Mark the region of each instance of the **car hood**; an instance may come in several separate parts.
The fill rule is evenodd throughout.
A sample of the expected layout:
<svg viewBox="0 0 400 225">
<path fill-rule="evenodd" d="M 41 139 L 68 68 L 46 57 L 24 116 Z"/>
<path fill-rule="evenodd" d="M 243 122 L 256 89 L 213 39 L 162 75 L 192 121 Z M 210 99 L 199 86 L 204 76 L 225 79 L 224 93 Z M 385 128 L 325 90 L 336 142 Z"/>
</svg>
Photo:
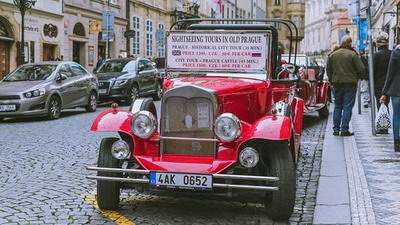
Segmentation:
<svg viewBox="0 0 400 225">
<path fill-rule="evenodd" d="M 268 109 L 266 104 L 267 90 L 270 83 L 269 81 L 247 78 L 206 76 L 200 77 L 186 77 L 164 80 L 164 84 L 165 92 L 173 88 L 177 88 L 190 85 L 202 88 L 212 93 L 217 97 L 219 106 L 219 115 L 226 112 L 233 113 L 240 119 L 249 123 L 253 123 L 256 119 L 265 114 Z"/>
<path fill-rule="evenodd" d="M 126 72 L 111 72 L 113 73 L 109 72 L 111 73 L 97 73 L 96 75 L 99 81 L 100 80 L 108 80 L 116 78 L 122 78 L 122 76 L 129 74 Z"/>
<path fill-rule="evenodd" d="M 240 91 L 254 90 L 261 86 L 265 87 L 266 81 L 259 80 L 253 79 L 242 78 L 230 77 L 217 77 L 213 76 L 213 77 L 202 76 L 200 77 L 186 77 L 171 79 L 169 83 L 166 83 L 166 90 L 177 87 L 189 85 L 197 86 L 212 91 L 218 95 L 236 93 Z"/>
<path fill-rule="evenodd" d="M 0 82 L 0 95 L 7 95 L 20 94 L 26 92 L 40 86 L 42 86 L 40 85 L 46 81 L 40 80 L 42 81 L 22 81 L 4 82 L 6 81 Z"/>
</svg>

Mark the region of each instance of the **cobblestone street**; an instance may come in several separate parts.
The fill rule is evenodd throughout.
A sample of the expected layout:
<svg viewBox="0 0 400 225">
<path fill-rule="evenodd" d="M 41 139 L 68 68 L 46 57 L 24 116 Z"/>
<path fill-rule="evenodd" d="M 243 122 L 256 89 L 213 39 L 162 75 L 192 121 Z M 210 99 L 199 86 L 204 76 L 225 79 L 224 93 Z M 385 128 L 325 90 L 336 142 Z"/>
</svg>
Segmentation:
<svg viewBox="0 0 400 225">
<path fill-rule="evenodd" d="M 86 165 L 94 165 L 97 159 L 97 149 L 103 134 L 89 132 L 89 128 L 96 115 L 105 108 L 101 108 L 95 113 L 85 113 L 80 110 L 72 110 L 64 113 L 61 119 L 53 121 L 48 121 L 44 119 L 26 119 L 10 120 L 0 123 L 0 127 L 3 131 L 0 135 L 1 146 L 0 153 L 0 224 L 133 224 L 272 224 L 271 220 L 266 216 L 263 206 L 195 199 L 177 199 L 169 197 L 159 197 L 129 192 L 122 192 L 122 207 L 118 212 L 98 210 L 95 201 L 95 182 L 85 178 L 90 173 L 84 169 Z M 305 117 L 305 125 L 301 148 L 301 158 L 297 165 L 298 185 L 295 212 L 290 220 L 290 224 L 312 224 L 315 203 L 317 182 L 319 175 L 323 138 L 327 121 L 321 121 L 315 116 Z"/>
</svg>

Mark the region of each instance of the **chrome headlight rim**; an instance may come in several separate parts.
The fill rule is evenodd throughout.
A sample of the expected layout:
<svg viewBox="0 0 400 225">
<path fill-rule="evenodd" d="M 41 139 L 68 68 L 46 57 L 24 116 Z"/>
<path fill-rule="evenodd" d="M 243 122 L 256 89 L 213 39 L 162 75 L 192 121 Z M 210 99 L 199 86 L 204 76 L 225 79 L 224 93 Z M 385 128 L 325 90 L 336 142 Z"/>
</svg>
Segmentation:
<svg viewBox="0 0 400 225">
<path fill-rule="evenodd" d="M 238 117 L 231 113 L 224 113 L 217 117 L 216 121 L 215 119 L 214 128 L 214 132 L 220 141 L 225 142 L 231 142 L 237 140 L 240 136 L 242 132 L 242 128 L 240 120 Z M 231 137 L 225 137 L 219 133 L 218 128 L 218 124 L 222 119 L 226 119 L 227 118 L 233 121 L 235 125 L 236 129 L 235 135 L 234 135 Z"/>
<path fill-rule="evenodd" d="M 254 148 L 249 146 L 240 150 L 238 158 L 239 158 L 239 162 L 242 167 L 249 169 L 256 167 L 259 162 L 260 158 L 259 152 Z M 253 154 L 249 156 L 253 157 L 253 160 L 251 164 L 249 164 L 246 162 L 245 161 L 245 154 L 248 154 L 247 157 L 251 154 Z"/>
<path fill-rule="evenodd" d="M 128 159 L 130 157 L 131 151 L 129 144 L 125 141 L 120 139 L 114 142 L 111 147 L 111 153 L 114 158 L 120 160 Z M 117 151 L 117 148 L 119 148 L 119 151 Z M 121 153 L 122 153 L 122 155 L 118 154 Z M 122 149 L 123 151 L 120 150 Z"/>
<path fill-rule="evenodd" d="M 152 113 L 148 111 L 143 110 L 134 114 L 133 117 L 131 125 L 131 129 L 135 136 L 140 137 L 138 138 L 146 139 L 150 137 L 155 131 L 157 127 L 157 121 L 155 117 Z M 135 130 L 134 125 L 136 120 L 142 116 L 144 116 L 148 118 L 150 122 L 150 127 L 149 131 L 144 134 L 139 133 L 137 132 L 139 131 Z"/>
</svg>

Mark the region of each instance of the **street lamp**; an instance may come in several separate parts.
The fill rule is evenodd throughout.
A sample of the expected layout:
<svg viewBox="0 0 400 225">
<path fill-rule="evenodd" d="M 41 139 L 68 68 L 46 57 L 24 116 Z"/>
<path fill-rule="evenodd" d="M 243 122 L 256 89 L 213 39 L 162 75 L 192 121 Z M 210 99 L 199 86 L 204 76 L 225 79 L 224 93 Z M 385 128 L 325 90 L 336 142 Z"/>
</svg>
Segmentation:
<svg viewBox="0 0 400 225">
<path fill-rule="evenodd" d="M 25 60 L 25 54 L 24 47 L 25 49 L 24 32 L 24 27 L 25 27 L 24 23 L 25 15 L 26 11 L 30 10 L 35 4 L 36 2 L 36 0 L 13 0 L 14 5 L 18 8 L 21 14 L 21 33 L 20 52 L 20 64 L 24 64 Z"/>
</svg>

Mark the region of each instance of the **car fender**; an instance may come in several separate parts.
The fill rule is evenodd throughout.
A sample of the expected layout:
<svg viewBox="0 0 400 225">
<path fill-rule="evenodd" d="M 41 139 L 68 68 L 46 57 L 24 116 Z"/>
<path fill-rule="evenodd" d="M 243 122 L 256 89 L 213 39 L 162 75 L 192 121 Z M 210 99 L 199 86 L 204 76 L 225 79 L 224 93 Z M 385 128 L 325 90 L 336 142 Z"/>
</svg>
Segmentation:
<svg viewBox="0 0 400 225">
<path fill-rule="evenodd" d="M 118 108 L 114 109 L 111 109 L 101 112 L 96 118 L 92 124 L 91 129 L 91 131 L 98 132 L 120 132 L 129 133 L 131 125 L 132 117 L 132 113 L 131 113 L 127 111 L 120 110 Z"/>
<path fill-rule="evenodd" d="M 57 89 L 52 89 L 54 90 L 50 90 L 49 93 L 46 98 L 46 108 L 48 108 L 48 104 L 51 97 L 55 95 L 56 95 L 60 98 L 62 107 L 64 102 L 63 96 L 59 90 Z"/>
<path fill-rule="evenodd" d="M 273 141 L 281 141 L 285 140 L 287 141 L 291 139 L 292 133 L 292 122 L 289 116 L 280 116 L 268 115 L 270 116 L 265 116 L 256 121 L 253 125 L 251 125 L 246 129 L 245 133 L 245 137 L 243 143 L 253 139 L 261 139 Z"/>
</svg>

